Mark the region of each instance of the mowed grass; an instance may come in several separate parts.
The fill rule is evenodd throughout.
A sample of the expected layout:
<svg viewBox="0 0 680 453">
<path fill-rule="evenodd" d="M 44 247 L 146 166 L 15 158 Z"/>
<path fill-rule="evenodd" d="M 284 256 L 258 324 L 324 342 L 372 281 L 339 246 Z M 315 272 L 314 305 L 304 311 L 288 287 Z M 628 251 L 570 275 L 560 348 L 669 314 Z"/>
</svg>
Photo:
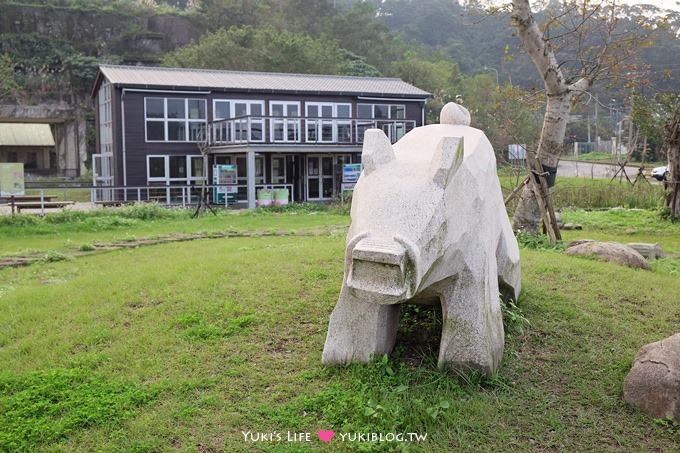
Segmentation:
<svg viewBox="0 0 680 453">
<path fill-rule="evenodd" d="M 14 217 L 0 215 L 0 238 L 12 239 L 0 241 L 0 257 L 37 252 L 52 252 L 65 253 L 99 243 L 122 242 L 131 242 L 141 239 L 155 238 L 187 233 L 296 233 L 302 230 L 332 229 L 345 226 L 350 222 L 344 211 L 330 210 L 323 206 L 306 205 L 275 210 L 233 210 L 215 209 L 213 213 L 205 210 L 194 218 L 195 211 L 187 209 L 167 209 L 161 205 L 150 203 L 144 203 L 125 207 L 100 209 L 91 212 L 67 211 L 49 214 L 42 219 L 34 214 L 20 214 Z"/>
<path fill-rule="evenodd" d="M 164 219 L 106 228 L 99 235 L 102 241 L 128 236 L 162 236 L 176 231 L 220 231 L 225 229 L 293 232 L 286 236 L 229 237 L 169 243 L 69 258 L 72 245 L 99 240 L 97 233 L 61 225 L 53 231 L 69 236 L 70 246 L 60 237 L 40 244 L 63 252 L 65 260 L 0 270 L 0 427 L 0 451 L 185 451 L 190 452 L 317 451 L 674 451 L 680 441 L 677 425 L 648 416 L 623 402 L 622 383 L 640 346 L 676 334 L 680 315 L 677 299 L 680 245 L 680 227 L 661 220 L 654 211 L 564 212 L 565 220 L 583 222 L 583 232 L 568 232 L 568 239 L 587 237 L 633 242 L 658 239 L 668 256 L 647 272 L 565 255 L 557 248 L 522 248 L 523 290 L 516 307 L 506 309 L 506 352 L 500 373 L 490 379 L 436 368 L 437 313 L 407 308 L 394 354 L 369 364 L 326 368 L 319 363 L 328 321 L 340 290 L 347 216 L 336 212 L 255 213 L 194 219 Z M 3 254 L 11 254 L 44 235 L 25 231 L 15 236 L 2 229 Z M 336 436 L 327 445 L 316 436 L 319 430 L 334 430 Z M 397 434 L 427 435 L 422 441 L 393 441 Z"/>
</svg>

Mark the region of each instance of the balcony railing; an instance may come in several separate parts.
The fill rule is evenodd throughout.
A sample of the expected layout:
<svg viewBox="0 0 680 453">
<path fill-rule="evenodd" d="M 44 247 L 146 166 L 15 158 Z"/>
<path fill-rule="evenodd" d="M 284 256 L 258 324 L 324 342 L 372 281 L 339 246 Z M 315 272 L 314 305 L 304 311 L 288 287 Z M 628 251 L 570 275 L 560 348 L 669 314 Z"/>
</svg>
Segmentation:
<svg viewBox="0 0 680 453">
<path fill-rule="evenodd" d="M 362 144 L 365 131 L 372 128 L 382 129 L 393 143 L 416 126 L 416 122 L 412 120 L 358 119 L 340 118 L 278 117 L 248 116 L 213 121 L 209 126 L 211 146 L 246 144 L 332 144 L 358 145 Z"/>
</svg>

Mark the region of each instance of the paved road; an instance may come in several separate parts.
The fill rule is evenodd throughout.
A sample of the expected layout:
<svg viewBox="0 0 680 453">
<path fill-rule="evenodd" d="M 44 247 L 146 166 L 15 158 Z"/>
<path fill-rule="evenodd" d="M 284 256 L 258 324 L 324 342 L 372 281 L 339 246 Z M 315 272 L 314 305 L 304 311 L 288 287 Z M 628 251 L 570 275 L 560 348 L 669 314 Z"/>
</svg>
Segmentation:
<svg viewBox="0 0 680 453">
<path fill-rule="evenodd" d="M 615 164 L 578 162 L 574 161 L 561 160 L 558 165 L 558 176 L 593 178 L 612 178 L 620 167 Z M 638 172 L 638 166 L 625 166 L 626 173 L 631 180 L 634 180 Z M 651 168 L 645 169 L 648 176 Z M 617 176 L 621 176 L 621 172 Z M 654 178 L 647 177 L 652 180 Z"/>
</svg>

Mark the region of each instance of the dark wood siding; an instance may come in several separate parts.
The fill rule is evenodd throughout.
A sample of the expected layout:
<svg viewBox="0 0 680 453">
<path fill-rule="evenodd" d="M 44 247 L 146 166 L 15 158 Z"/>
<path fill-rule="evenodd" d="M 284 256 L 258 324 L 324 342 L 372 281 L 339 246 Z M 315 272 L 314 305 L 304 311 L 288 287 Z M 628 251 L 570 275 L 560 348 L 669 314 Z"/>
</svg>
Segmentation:
<svg viewBox="0 0 680 453">
<path fill-rule="evenodd" d="M 152 155 L 201 155 L 195 142 L 147 142 L 145 133 L 144 98 L 149 97 L 207 99 L 206 95 L 198 94 L 186 94 L 156 93 L 126 92 L 124 101 L 125 111 L 125 139 L 127 175 L 127 186 L 147 186 L 147 156 Z"/>
<path fill-rule="evenodd" d="M 363 103 L 374 104 L 402 104 L 406 106 L 406 119 L 415 121 L 417 125 L 422 125 L 423 105 L 421 101 L 400 100 L 389 98 L 382 100 L 375 98 L 369 100 L 348 96 L 307 96 L 303 98 L 295 95 L 253 93 L 255 94 L 214 92 L 210 94 L 192 93 L 172 93 L 170 89 L 160 92 L 129 90 L 122 96 L 122 90 L 119 86 L 113 92 L 114 137 L 115 163 L 115 185 L 123 185 L 123 165 L 126 165 L 127 187 L 147 186 L 147 156 L 152 155 L 200 155 L 197 145 L 192 142 L 146 142 L 145 133 L 144 101 L 145 97 L 206 99 L 207 115 L 208 122 L 213 119 L 213 101 L 217 99 L 224 100 L 245 100 L 264 101 L 264 116 L 270 115 L 269 106 L 271 101 L 281 101 L 300 102 L 301 116 L 305 115 L 305 102 L 342 103 L 352 103 L 352 116 L 356 118 L 357 104 Z M 121 118 L 123 107 L 125 116 L 125 138 L 121 124 Z M 331 148 L 319 149 L 319 152 L 333 152 Z M 266 165 L 269 170 L 268 159 Z M 125 156 L 122 155 L 125 147 Z"/>
</svg>

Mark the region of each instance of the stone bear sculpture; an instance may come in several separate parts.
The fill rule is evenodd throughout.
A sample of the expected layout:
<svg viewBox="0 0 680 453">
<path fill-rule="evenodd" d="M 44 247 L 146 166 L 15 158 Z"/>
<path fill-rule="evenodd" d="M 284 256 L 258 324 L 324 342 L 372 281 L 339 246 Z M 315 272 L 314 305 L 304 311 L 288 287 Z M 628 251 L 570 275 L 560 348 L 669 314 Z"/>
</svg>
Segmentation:
<svg viewBox="0 0 680 453">
<path fill-rule="evenodd" d="M 322 363 L 367 362 L 373 354 L 389 354 L 394 346 L 400 315 L 400 303 L 442 304 L 442 327 L 438 365 L 490 374 L 498 369 L 504 350 L 504 334 L 499 294 L 516 299 L 520 291 L 520 267 L 518 246 L 508 219 L 496 170 L 496 162 L 492 146 L 482 131 L 469 126 L 469 113 L 461 106 L 451 103 L 442 110 L 439 124 L 415 128 L 393 145 L 380 129 L 366 130 L 362 155 L 363 169 L 353 194 L 351 216 L 344 261 L 344 277 L 339 299 L 332 313 L 322 357 Z"/>
</svg>

